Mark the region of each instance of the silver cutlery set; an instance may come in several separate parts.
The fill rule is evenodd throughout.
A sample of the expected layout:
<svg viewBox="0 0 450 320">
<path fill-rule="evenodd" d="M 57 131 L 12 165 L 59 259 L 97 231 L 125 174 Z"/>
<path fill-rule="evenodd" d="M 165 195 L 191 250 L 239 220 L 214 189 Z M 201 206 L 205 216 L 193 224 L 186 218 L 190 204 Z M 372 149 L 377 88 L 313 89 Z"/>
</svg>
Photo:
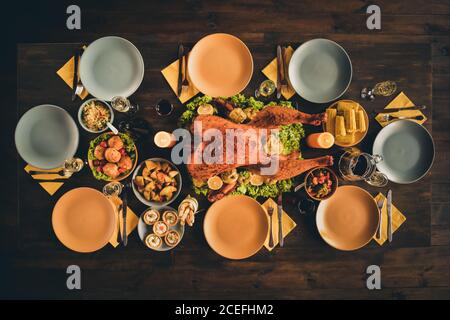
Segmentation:
<svg viewBox="0 0 450 320">
<path fill-rule="evenodd" d="M 389 190 L 387 194 L 386 200 L 387 200 L 387 228 L 388 242 L 392 242 L 393 229 L 392 224 L 392 190 Z M 382 197 L 378 200 L 377 204 L 380 214 L 379 226 L 377 232 L 377 239 L 381 239 L 382 235 L 383 216 L 382 211 L 384 205 L 385 199 L 386 198 Z"/>
<path fill-rule="evenodd" d="M 277 99 L 280 99 L 282 94 L 282 89 L 288 87 L 287 77 L 287 73 L 286 54 L 286 47 L 281 47 L 279 44 L 277 47 L 277 89 Z"/>
</svg>

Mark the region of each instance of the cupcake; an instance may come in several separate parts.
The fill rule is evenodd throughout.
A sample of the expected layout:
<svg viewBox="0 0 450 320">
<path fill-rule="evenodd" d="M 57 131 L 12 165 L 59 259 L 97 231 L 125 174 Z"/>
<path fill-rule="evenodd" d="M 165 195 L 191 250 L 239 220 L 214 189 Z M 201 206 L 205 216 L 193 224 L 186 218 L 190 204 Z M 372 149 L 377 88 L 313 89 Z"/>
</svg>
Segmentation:
<svg viewBox="0 0 450 320">
<path fill-rule="evenodd" d="M 152 225 L 157 221 L 158 221 L 160 216 L 158 211 L 154 209 L 150 209 L 144 213 L 143 220 L 147 225 Z"/>
<path fill-rule="evenodd" d="M 162 239 L 158 236 L 154 234 L 148 234 L 145 239 L 145 243 L 149 248 L 154 249 L 158 249 L 162 244 Z"/>
<path fill-rule="evenodd" d="M 170 230 L 166 235 L 164 239 L 166 244 L 171 247 L 177 245 L 180 240 L 180 236 L 178 232 L 174 230 Z"/>
<path fill-rule="evenodd" d="M 178 217 L 176 212 L 169 210 L 163 213 L 162 219 L 170 228 L 170 226 L 174 226 L 176 225 L 178 221 Z"/>
<path fill-rule="evenodd" d="M 154 234 L 161 237 L 165 236 L 169 229 L 168 225 L 165 222 L 161 221 L 157 221 L 153 226 L 153 230 Z"/>
</svg>

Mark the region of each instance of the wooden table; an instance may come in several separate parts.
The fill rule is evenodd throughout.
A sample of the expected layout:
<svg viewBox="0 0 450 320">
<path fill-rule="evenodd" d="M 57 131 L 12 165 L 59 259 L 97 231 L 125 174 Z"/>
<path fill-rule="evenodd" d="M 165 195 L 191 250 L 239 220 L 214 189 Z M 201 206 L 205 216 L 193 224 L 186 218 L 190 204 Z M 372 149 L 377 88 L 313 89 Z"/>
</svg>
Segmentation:
<svg viewBox="0 0 450 320">
<path fill-rule="evenodd" d="M 134 42 L 141 52 L 145 63 L 145 76 L 141 88 L 130 98 L 142 106 L 155 104 L 158 99 L 167 98 L 175 104 L 175 114 L 162 120 L 153 111 L 139 112 L 156 131 L 176 129 L 176 121 L 183 108 L 159 71 L 176 58 L 177 45 L 180 41 L 190 47 L 204 35 L 214 32 L 230 32 L 244 40 L 253 54 L 255 71 L 251 83 L 243 93 L 251 95 L 264 77 L 260 71 L 274 56 L 277 44 L 289 44 L 295 47 L 311 38 L 324 37 L 339 42 L 349 53 L 353 66 L 353 78 L 350 88 L 343 97 L 359 101 L 369 113 L 376 108 L 383 108 L 392 98 L 378 98 L 372 103 L 358 98 L 361 88 L 386 79 L 396 80 L 399 91 L 404 91 L 414 103 L 430 106 L 425 112 L 428 119 L 425 125 L 433 134 L 436 145 L 436 159 L 431 173 L 418 182 L 410 185 L 391 184 L 381 190 L 359 183 L 374 195 L 393 189 L 394 203 L 408 218 L 395 235 L 393 243 L 380 246 L 373 241 L 368 246 L 354 252 L 340 252 L 326 245 L 315 230 L 314 215 L 303 217 L 287 205 L 287 210 L 298 225 L 285 240 L 285 246 L 269 252 L 263 248 L 257 255 L 242 261 L 231 261 L 218 256 L 206 243 L 202 230 L 203 213 L 199 216 L 193 228 L 187 228 L 182 242 L 174 251 L 159 253 L 147 250 L 140 241 L 136 231 L 130 236 L 128 246 L 115 248 L 109 245 L 95 253 L 84 255 L 69 251 L 56 239 L 51 226 L 51 211 L 58 198 L 70 189 L 80 186 L 89 186 L 99 189 L 103 186 L 85 170 L 68 180 L 54 196 L 50 196 L 23 171 L 24 163 L 20 158 L 17 162 L 17 190 L 11 190 L 12 197 L 17 196 L 17 209 L 5 219 L 4 226 L 13 241 L 4 251 L 6 260 L 5 296 L 33 298 L 146 298 L 159 299 L 180 298 L 299 299 L 358 298 L 379 299 L 450 298 L 450 190 L 448 165 L 450 136 L 448 131 L 450 89 L 448 72 L 450 68 L 450 41 L 448 24 L 450 5 L 444 1 L 434 1 L 430 10 L 426 1 L 385 2 L 383 7 L 382 30 L 370 32 L 365 27 L 365 5 L 356 1 L 329 7 L 316 0 L 297 5 L 293 2 L 251 1 L 239 9 L 235 4 L 172 3 L 158 7 L 159 13 L 152 12 L 152 4 L 142 1 L 120 14 L 119 4 L 111 6 L 94 18 L 101 8 L 85 7 L 83 13 L 87 22 L 83 36 L 56 32 L 44 24 L 51 41 L 58 42 L 62 38 L 71 43 L 20 43 L 17 48 L 17 117 L 36 104 L 48 103 L 63 106 L 74 118 L 81 101 L 71 102 L 69 88 L 56 74 L 57 69 L 69 59 L 74 49 L 104 35 L 115 34 L 123 36 Z M 66 268 L 73 263 L 82 268 L 82 291 L 66 290 Z M 382 274 L 382 290 L 367 290 L 366 285 L 366 267 L 373 264 L 380 265 Z M 150 139 L 138 145 L 140 160 L 152 156 L 169 156 L 152 145 Z M 381 127 L 374 121 L 372 114 L 368 135 L 361 145 L 362 149 L 370 152 L 373 139 Z M 322 112 L 327 105 L 314 105 L 294 96 L 303 112 Z M 81 129 L 79 155 L 85 156 L 88 141 L 94 137 Z M 145 207 L 132 195 L 130 207 L 139 214 Z M 317 154 L 306 149 L 304 157 L 311 157 Z M 120 17 L 121 27 L 114 23 Z M 186 187 L 184 194 L 193 193 Z"/>
</svg>

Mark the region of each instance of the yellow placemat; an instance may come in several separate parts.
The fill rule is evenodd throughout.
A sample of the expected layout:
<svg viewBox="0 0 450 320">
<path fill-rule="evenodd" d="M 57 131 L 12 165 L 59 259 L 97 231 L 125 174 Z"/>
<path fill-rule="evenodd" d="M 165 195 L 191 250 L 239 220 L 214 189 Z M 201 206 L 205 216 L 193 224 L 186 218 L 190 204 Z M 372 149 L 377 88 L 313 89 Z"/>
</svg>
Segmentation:
<svg viewBox="0 0 450 320">
<path fill-rule="evenodd" d="M 408 98 L 404 92 L 400 92 L 384 109 L 396 108 L 400 108 L 414 106 L 414 103 Z M 390 115 L 398 117 L 399 116 L 413 117 L 421 115 L 423 116 L 423 120 L 412 120 L 422 125 L 428 118 L 419 110 L 404 110 L 406 111 L 401 111 L 390 113 Z M 378 114 L 375 118 L 379 124 L 383 127 L 395 120 L 389 121 L 387 122 L 382 120 L 382 115 Z"/>
<path fill-rule="evenodd" d="M 266 212 L 270 206 L 274 208 L 274 212 L 272 216 L 272 229 L 274 246 L 272 247 L 269 246 L 269 235 L 264 244 L 267 250 L 272 251 L 274 247 L 278 245 L 279 241 L 278 236 L 278 225 L 277 204 L 273 199 L 270 198 L 261 205 L 265 208 Z M 282 219 L 283 239 L 296 227 L 296 224 L 283 209 Z"/>
<path fill-rule="evenodd" d="M 178 77 L 179 63 L 178 59 L 172 63 L 162 70 L 161 72 L 168 83 L 176 95 L 178 90 Z M 178 97 L 181 103 L 184 103 L 199 93 L 199 92 L 193 85 L 188 72 L 187 77 L 189 81 L 189 86 L 187 90 L 182 91 L 181 95 L 182 96 Z"/>
<path fill-rule="evenodd" d="M 377 239 L 376 234 L 373 238 L 379 245 L 383 245 L 383 243 L 387 240 L 388 236 L 387 231 L 388 220 L 387 211 L 387 204 L 386 197 L 380 193 L 374 198 L 377 203 L 379 199 L 382 198 L 384 199 L 384 203 L 381 211 L 382 221 L 382 228 L 381 239 Z M 406 221 L 406 217 L 392 204 L 392 228 L 394 234 L 398 228 Z"/>
<path fill-rule="evenodd" d="M 73 81 L 74 65 L 75 59 L 73 55 L 57 72 L 57 73 L 72 90 L 73 87 Z M 89 94 L 85 88 L 83 88 L 82 92 L 77 95 L 82 99 L 82 100 L 86 98 Z"/>
<path fill-rule="evenodd" d="M 27 164 L 24 169 L 28 173 L 31 171 L 45 172 L 45 174 L 31 175 L 32 178 L 38 182 L 41 187 L 51 195 L 52 195 L 65 183 L 60 181 L 51 181 L 39 182 L 39 180 L 66 180 L 70 178 L 70 176 L 61 176 L 56 173 L 60 171 L 64 168 L 57 168 L 49 170 L 45 170 L 35 167 L 31 165 Z"/>
<path fill-rule="evenodd" d="M 262 72 L 267 78 L 271 80 L 276 84 L 277 84 L 277 60 L 275 57 L 262 71 Z M 290 83 L 288 74 L 286 74 L 286 77 L 288 81 L 288 87 L 286 88 L 282 88 L 281 92 L 284 98 L 288 100 L 293 96 L 294 96 L 296 92 L 295 91 L 292 87 Z M 292 47 L 288 46 L 286 49 L 285 54 L 286 54 L 285 61 L 288 66 L 290 61 L 290 60 L 294 51 Z"/>
<path fill-rule="evenodd" d="M 119 213 L 118 209 L 120 205 L 122 202 L 120 198 L 116 197 L 113 197 L 109 200 L 114 204 L 117 217 L 116 220 L 116 226 L 114 230 L 114 232 L 109 242 L 113 247 L 116 247 L 120 244 L 117 240 L 119 229 L 123 224 L 123 218 L 121 212 Z M 138 223 L 139 219 L 139 217 L 134 213 L 130 207 L 128 207 L 127 214 L 126 223 L 126 227 L 127 235 L 129 235 L 136 227 Z"/>
</svg>

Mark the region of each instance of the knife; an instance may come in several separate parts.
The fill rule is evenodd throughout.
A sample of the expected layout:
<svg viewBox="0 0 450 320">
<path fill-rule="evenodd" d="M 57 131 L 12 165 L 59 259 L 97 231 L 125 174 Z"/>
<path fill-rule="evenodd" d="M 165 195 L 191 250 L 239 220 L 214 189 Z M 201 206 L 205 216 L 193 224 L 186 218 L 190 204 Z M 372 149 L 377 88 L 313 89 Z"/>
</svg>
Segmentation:
<svg viewBox="0 0 450 320">
<path fill-rule="evenodd" d="M 122 214 L 123 218 L 122 239 L 123 245 L 126 246 L 127 244 L 127 236 L 126 227 L 127 207 L 127 192 L 128 186 L 129 185 L 125 184 L 123 189 L 122 202 Z"/>
<path fill-rule="evenodd" d="M 179 68 L 178 77 L 177 96 L 180 97 L 182 92 L 182 88 L 183 72 L 183 60 L 184 48 L 182 44 L 179 45 L 178 54 Z"/>
<path fill-rule="evenodd" d="M 392 190 L 389 190 L 387 196 L 387 206 L 388 224 L 388 241 L 391 242 L 392 242 Z"/>
<path fill-rule="evenodd" d="M 413 106 L 402 108 L 393 108 L 376 110 L 373 112 L 378 113 L 392 113 L 401 111 L 414 110 L 425 110 L 427 106 L 423 105 L 416 105 L 418 106 Z"/>
<path fill-rule="evenodd" d="M 280 192 L 280 196 L 279 194 L 277 202 L 278 209 L 277 207 L 278 223 L 278 235 L 280 247 L 283 247 L 284 243 L 282 227 L 282 195 Z"/>
<path fill-rule="evenodd" d="M 282 77 L 282 67 L 283 69 L 282 62 L 282 50 L 280 45 L 278 45 L 277 48 L 277 99 L 280 99 L 281 97 L 281 93 L 282 83 L 281 85 Z"/>
<path fill-rule="evenodd" d="M 78 78 L 78 69 L 79 53 L 79 49 L 75 50 L 74 59 L 74 69 L 73 73 L 72 92 L 72 101 L 75 101 L 76 99 L 77 94 Z"/>
<path fill-rule="evenodd" d="M 283 73 L 281 83 L 282 83 L 282 87 L 285 87 L 286 90 L 288 87 L 287 76 L 288 72 L 287 71 L 286 54 L 286 47 L 283 46 L 282 49 L 282 57 Z"/>
</svg>

